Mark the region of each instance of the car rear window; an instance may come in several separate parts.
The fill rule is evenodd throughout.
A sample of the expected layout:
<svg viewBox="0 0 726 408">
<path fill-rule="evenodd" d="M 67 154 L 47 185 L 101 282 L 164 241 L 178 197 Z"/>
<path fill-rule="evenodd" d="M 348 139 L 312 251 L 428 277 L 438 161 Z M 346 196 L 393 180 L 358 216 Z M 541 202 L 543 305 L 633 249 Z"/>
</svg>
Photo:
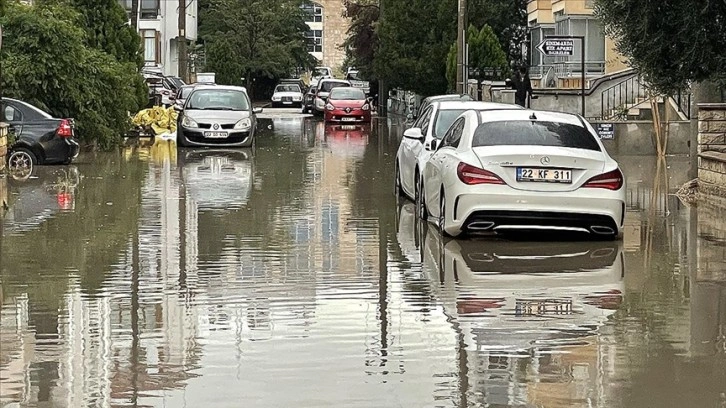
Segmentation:
<svg viewBox="0 0 726 408">
<path fill-rule="evenodd" d="M 279 85 L 275 88 L 275 92 L 297 92 L 297 93 L 301 92 L 299 85 L 293 84 L 285 84 L 283 85 Z"/>
<path fill-rule="evenodd" d="M 349 87 L 338 87 L 330 91 L 330 98 L 336 100 L 362 100 L 366 99 L 365 94 L 363 91 L 357 88 Z"/>
<path fill-rule="evenodd" d="M 566 123 L 546 121 L 519 120 L 515 121 L 501 121 L 482 123 L 475 131 L 472 142 L 472 147 L 485 146 L 514 145 L 527 145 L 552 146 L 583 149 L 597 151 L 601 151 L 600 147 L 592 134 L 582 126 Z"/>
<path fill-rule="evenodd" d="M 350 87 L 350 85 L 346 83 L 340 82 L 323 82 L 321 86 L 320 87 L 319 92 L 330 92 L 333 88 L 340 87 Z"/>
</svg>

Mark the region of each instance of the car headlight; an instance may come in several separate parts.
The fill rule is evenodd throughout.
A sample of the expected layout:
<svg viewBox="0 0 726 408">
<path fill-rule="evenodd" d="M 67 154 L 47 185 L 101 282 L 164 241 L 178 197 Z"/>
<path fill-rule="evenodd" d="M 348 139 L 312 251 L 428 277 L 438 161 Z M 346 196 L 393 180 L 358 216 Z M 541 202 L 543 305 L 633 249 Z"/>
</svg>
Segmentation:
<svg viewBox="0 0 726 408">
<path fill-rule="evenodd" d="M 199 127 L 197 123 L 193 120 L 187 116 L 184 116 L 182 120 L 182 126 L 188 128 L 197 128 Z"/>
<path fill-rule="evenodd" d="M 246 118 L 237 122 L 234 127 L 235 130 L 244 130 L 248 129 L 252 126 L 252 122 L 250 118 Z"/>
<path fill-rule="evenodd" d="M 273 95 L 272 100 L 275 101 L 279 101 L 281 98 L 278 96 Z"/>
<path fill-rule="evenodd" d="M 327 103 L 325 106 L 326 111 L 327 110 L 330 110 L 331 111 L 335 109 L 335 108 L 331 103 Z"/>
<path fill-rule="evenodd" d="M 295 101 L 300 101 L 302 100 L 302 96 L 298 95 L 296 96 L 294 96 L 293 99 Z"/>
</svg>

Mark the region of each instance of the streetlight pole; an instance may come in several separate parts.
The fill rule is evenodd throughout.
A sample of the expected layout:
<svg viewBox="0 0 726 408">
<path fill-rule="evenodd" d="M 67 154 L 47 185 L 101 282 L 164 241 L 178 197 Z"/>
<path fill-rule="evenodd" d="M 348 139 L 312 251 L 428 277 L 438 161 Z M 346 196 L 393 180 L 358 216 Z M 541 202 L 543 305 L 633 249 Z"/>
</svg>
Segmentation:
<svg viewBox="0 0 726 408">
<path fill-rule="evenodd" d="M 186 31 L 186 17 L 187 13 L 186 0 L 179 0 L 178 32 L 178 39 L 177 43 L 178 51 L 178 75 L 184 82 L 189 82 L 187 75 L 188 74 L 187 63 L 187 54 Z"/>
<path fill-rule="evenodd" d="M 467 0 L 458 0 L 458 13 L 457 36 L 457 73 L 456 78 L 457 84 L 456 89 L 457 93 L 461 94 L 466 93 L 466 83 L 465 79 L 466 75 L 465 69 L 466 47 L 466 28 L 467 6 Z"/>
</svg>

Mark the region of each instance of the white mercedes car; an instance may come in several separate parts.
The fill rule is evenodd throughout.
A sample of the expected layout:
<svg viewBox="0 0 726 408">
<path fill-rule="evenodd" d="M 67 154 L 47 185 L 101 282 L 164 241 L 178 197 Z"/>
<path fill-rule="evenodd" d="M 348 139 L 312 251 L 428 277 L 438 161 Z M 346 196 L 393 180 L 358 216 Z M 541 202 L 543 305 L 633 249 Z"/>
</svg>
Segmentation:
<svg viewBox="0 0 726 408">
<path fill-rule="evenodd" d="M 587 233 L 601 238 L 614 239 L 621 237 L 625 212 L 626 194 L 624 178 L 617 162 L 609 156 L 592 126 L 579 115 L 543 111 L 510 109 L 505 111 L 467 111 L 457 118 L 441 141 L 434 140 L 430 143 L 435 151 L 424 168 L 421 208 L 416 211 L 425 218 L 431 216 L 438 224 L 444 235 L 457 236 L 463 233 L 502 233 L 520 231 L 554 231 Z"/>
<path fill-rule="evenodd" d="M 276 86 L 271 100 L 273 108 L 287 106 L 292 106 L 301 107 L 303 102 L 303 93 L 299 85 L 291 83 L 284 83 Z"/>
<path fill-rule="evenodd" d="M 480 111 L 510 109 L 524 109 L 517 105 L 486 102 L 454 100 L 435 100 L 426 106 L 412 126 L 405 131 L 397 152 L 396 161 L 395 193 L 401 196 L 407 196 L 416 202 L 420 190 L 422 169 L 432 154 L 431 141 L 435 139 L 440 141 L 455 119 L 468 110 Z"/>
</svg>

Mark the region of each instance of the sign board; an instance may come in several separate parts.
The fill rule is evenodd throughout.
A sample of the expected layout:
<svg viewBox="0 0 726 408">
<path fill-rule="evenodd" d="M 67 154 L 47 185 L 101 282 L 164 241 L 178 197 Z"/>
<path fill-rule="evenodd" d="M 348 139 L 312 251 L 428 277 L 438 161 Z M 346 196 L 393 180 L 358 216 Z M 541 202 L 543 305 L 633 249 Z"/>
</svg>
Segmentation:
<svg viewBox="0 0 726 408">
<path fill-rule="evenodd" d="M 603 140 L 610 140 L 614 139 L 615 133 L 614 123 L 599 123 L 595 126 L 599 137 Z"/>
<path fill-rule="evenodd" d="M 574 55 L 574 39 L 568 38 L 548 38 L 543 41 L 536 47 L 543 55 L 548 56 L 570 56 Z"/>
</svg>

